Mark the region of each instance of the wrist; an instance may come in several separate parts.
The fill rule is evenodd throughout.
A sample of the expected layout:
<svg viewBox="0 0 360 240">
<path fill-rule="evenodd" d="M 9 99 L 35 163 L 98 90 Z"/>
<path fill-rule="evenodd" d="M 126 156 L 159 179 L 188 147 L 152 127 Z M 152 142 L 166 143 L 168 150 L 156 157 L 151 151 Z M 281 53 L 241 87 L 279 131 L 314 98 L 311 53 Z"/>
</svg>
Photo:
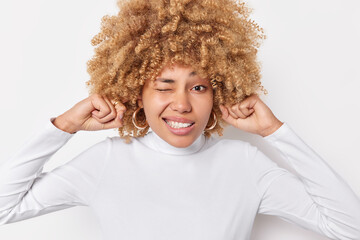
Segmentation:
<svg viewBox="0 0 360 240">
<path fill-rule="evenodd" d="M 279 129 L 283 124 L 284 123 L 279 120 L 276 121 L 276 122 L 269 127 L 260 132 L 259 135 L 261 135 L 263 137 L 269 136 L 270 135 Z"/>
<path fill-rule="evenodd" d="M 77 132 L 77 129 L 74 128 L 70 121 L 68 121 L 63 115 L 59 115 L 61 116 L 56 117 L 53 122 L 52 122 L 54 126 L 63 131 L 68 133 L 73 134 Z"/>
</svg>

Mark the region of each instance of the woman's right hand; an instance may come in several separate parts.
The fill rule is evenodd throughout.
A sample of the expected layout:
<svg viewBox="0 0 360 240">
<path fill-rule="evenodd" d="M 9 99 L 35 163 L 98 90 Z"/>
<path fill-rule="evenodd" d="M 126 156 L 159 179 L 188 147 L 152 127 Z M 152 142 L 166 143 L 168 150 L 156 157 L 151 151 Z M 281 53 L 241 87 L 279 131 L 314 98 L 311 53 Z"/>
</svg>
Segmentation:
<svg viewBox="0 0 360 240">
<path fill-rule="evenodd" d="M 122 118 L 126 109 L 123 103 L 119 102 L 115 105 L 115 102 L 111 102 L 107 97 L 97 94 L 93 94 L 88 97 L 84 99 L 76 104 L 70 109 L 56 118 L 53 123 L 56 127 L 62 130 L 70 133 L 74 133 L 80 130 L 91 131 L 101 130 L 114 128 L 118 128 L 123 126 Z"/>
</svg>

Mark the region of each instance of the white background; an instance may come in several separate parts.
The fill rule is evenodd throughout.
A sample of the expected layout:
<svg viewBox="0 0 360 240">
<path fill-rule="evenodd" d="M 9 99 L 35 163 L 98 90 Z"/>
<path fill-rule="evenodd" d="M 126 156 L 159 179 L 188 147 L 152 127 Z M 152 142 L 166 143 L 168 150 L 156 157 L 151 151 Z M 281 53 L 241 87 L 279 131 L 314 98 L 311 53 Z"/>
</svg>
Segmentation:
<svg viewBox="0 0 360 240">
<path fill-rule="evenodd" d="M 263 99 L 281 121 L 286 122 L 295 130 L 297 134 L 321 156 L 345 179 L 356 193 L 360 197 L 360 159 L 359 155 L 360 115 L 360 76 L 359 72 L 360 38 L 360 3 L 355 0 L 316 0 L 287 0 L 257 1 L 247 1 L 254 10 L 252 17 L 265 30 L 267 37 L 259 51 L 259 59 L 262 63 L 263 86 L 270 92 Z M 85 84 L 89 77 L 86 71 L 86 62 L 93 54 L 93 48 L 90 43 L 91 38 L 100 31 L 100 18 L 107 14 L 114 14 L 118 11 L 115 0 L 83 0 L 71 1 L 20 0 L 16 1 L 1 1 L 0 6 L 0 66 L 1 70 L 0 119 L 0 164 L 17 151 L 36 130 L 40 128 L 45 121 L 61 114 L 88 95 Z M 13 240 L 24 239 L 51 240 L 70 239 L 101 240 L 101 234 L 98 223 L 91 211 L 85 207 L 75 207 L 19 222 L 0 226 L 0 239 Z M 258 215 L 254 226 L 252 240 L 269 240 L 298 239 L 317 240 L 326 238 L 272 216 Z M 48 171 L 68 161 L 91 145 L 102 140 L 107 136 L 117 135 L 116 129 L 93 132 L 78 132 L 45 166 L 43 171 Z M 287 168 L 276 156 L 275 152 L 260 137 L 229 127 L 225 132 L 225 138 L 244 139 L 259 147 L 275 161 Z"/>
</svg>

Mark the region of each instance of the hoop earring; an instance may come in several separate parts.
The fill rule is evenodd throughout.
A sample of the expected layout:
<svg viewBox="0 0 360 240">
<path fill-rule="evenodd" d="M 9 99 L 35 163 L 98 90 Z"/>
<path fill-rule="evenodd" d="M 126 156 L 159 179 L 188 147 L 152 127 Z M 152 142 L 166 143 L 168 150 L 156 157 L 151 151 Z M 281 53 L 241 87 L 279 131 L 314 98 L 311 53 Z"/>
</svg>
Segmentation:
<svg viewBox="0 0 360 240">
<path fill-rule="evenodd" d="M 134 112 L 132 116 L 132 122 L 135 127 L 139 130 L 142 130 L 146 128 L 147 126 L 148 128 L 148 123 L 146 122 L 147 123 L 143 126 L 139 126 L 137 125 L 137 121 L 136 116 L 140 109 L 141 109 L 139 106 Z"/>
<path fill-rule="evenodd" d="M 213 112 L 215 111 L 210 112 L 213 114 L 213 123 L 210 127 L 206 127 L 204 130 L 204 131 L 208 131 L 214 129 L 217 123 L 217 118 L 215 113 Z"/>
</svg>

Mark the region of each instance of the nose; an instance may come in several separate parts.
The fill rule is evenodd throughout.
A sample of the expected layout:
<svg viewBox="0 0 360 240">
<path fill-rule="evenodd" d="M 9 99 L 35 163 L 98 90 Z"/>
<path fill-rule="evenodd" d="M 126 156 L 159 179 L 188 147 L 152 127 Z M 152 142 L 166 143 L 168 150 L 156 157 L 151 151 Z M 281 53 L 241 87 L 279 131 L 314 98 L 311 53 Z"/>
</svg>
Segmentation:
<svg viewBox="0 0 360 240">
<path fill-rule="evenodd" d="M 174 95 L 170 108 L 174 111 L 181 113 L 191 112 L 191 108 L 192 109 L 189 97 L 186 92 L 179 92 L 175 94 Z"/>
</svg>

